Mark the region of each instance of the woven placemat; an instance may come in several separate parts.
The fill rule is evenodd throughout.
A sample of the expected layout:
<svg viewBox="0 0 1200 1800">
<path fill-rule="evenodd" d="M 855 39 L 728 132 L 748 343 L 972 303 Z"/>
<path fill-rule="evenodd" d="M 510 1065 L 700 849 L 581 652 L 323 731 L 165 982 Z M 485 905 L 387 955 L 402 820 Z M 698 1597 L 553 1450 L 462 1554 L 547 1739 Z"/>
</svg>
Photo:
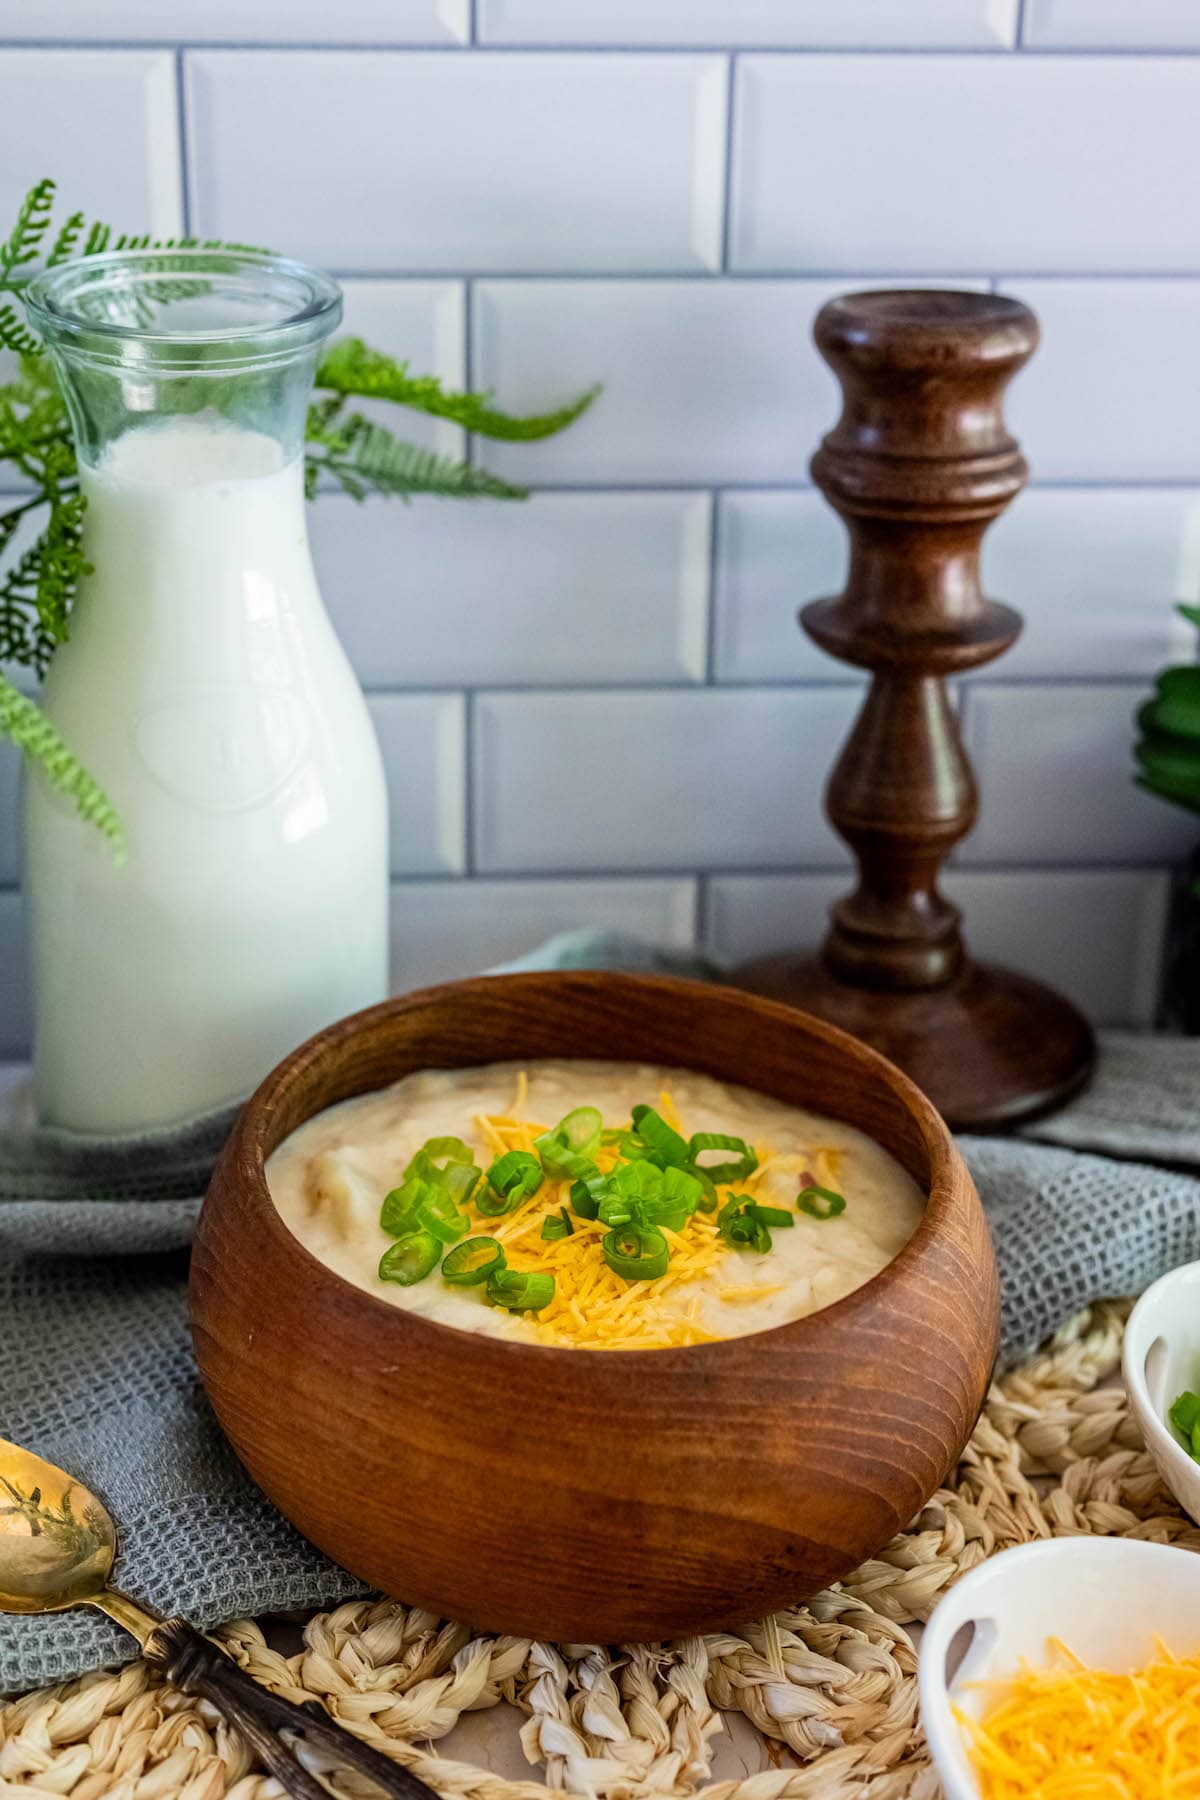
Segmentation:
<svg viewBox="0 0 1200 1800">
<path fill-rule="evenodd" d="M 1034 1358 L 997 1381 L 953 1480 L 885 1551 L 810 1603 L 734 1633 L 616 1652 L 481 1636 L 393 1602 L 353 1601 L 308 1622 L 302 1651 L 287 1657 L 269 1647 L 256 1624 L 239 1620 L 217 1634 L 241 1664 L 275 1690 L 300 1701 L 317 1695 L 342 1722 L 456 1800 L 546 1800 L 547 1793 L 613 1799 L 705 1793 L 705 1800 L 937 1800 L 940 1791 L 919 1728 L 914 1644 L 904 1626 L 925 1619 L 947 1586 L 990 1554 L 1030 1539 L 1088 1533 L 1143 1538 L 1200 1550 L 1200 1533 L 1162 1486 L 1128 1410 L 1123 1387 L 1100 1385 L 1117 1369 L 1128 1302 L 1104 1302 L 1077 1316 Z M 27 1696 L 0 1709 L 0 1795 L 65 1795 L 77 1800 L 272 1800 L 282 1792 L 208 1709 L 161 1683 L 140 1662 Z M 503 1701 L 521 1709 L 521 1747 L 543 1777 L 516 1782 L 438 1754 L 435 1746 L 465 1714 Z M 772 1767 L 737 1781 L 709 1782 L 711 1750 L 724 1711 L 743 1713 L 774 1748 Z M 343 1792 L 366 1795 L 367 1787 L 349 1778 Z"/>
</svg>

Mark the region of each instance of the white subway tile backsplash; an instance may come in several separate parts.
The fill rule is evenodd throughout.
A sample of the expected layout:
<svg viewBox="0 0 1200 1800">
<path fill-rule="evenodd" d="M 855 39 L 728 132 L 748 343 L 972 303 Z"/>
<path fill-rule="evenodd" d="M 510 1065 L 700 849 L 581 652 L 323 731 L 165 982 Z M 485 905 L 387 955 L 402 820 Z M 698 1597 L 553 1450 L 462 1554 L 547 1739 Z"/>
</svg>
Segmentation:
<svg viewBox="0 0 1200 1800">
<path fill-rule="evenodd" d="M 19 892 L 0 890 L 0 1058 L 17 1060 L 28 1056 L 32 1037 L 32 1013 L 24 910 Z"/>
<path fill-rule="evenodd" d="M 465 870 L 465 697 L 455 694 L 403 695 L 374 695 L 369 702 L 384 761 L 388 785 L 392 872 L 397 875 L 456 874 Z"/>
<path fill-rule="evenodd" d="M 488 458 L 509 477 L 536 482 L 792 482 L 805 479 L 810 453 L 840 412 L 837 384 L 811 342 L 812 321 L 824 302 L 846 289 L 846 282 L 772 280 L 650 281 L 485 281 L 476 284 L 472 323 L 475 377 L 516 410 L 543 410 L 600 380 L 605 388 L 589 412 L 562 436 L 534 445 L 488 446 Z M 867 279 L 850 285 L 875 288 L 891 284 Z"/>
<path fill-rule="evenodd" d="M 1032 488 L 1020 496 L 985 537 L 983 567 L 986 590 L 1024 613 L 1025 628 L 1015 647 L 983 672 L 986 681 L 1015 677 L 1116 678 L 1151 674 L 1172 657 L 1190 655 L 1188 635 L 1171 606 L 1174 600 L 1200 599 L 1200 492 L 1184 489 Z M 721 497 L 715 637 L 716 673 L 721 680 L 846 679 L 847 670 L 812 646 L 796 623 L 797 608 L 809 599 L 841 591 L 845 574 L 845 532 L 818 492 L 732 492 Z"/>
<path fill-rule="evenodd" d="M 719 681 L 815 680 L 844 681 L 852 677 L 849 668 L 816 648 L 797 622 L 798 608 L 811 599 L 840 592 L 845 578 L 847 537 L 843 525 L 818 492 L 727 492 L 719 500 L 717 573 L 714 628 L 714 672 Z"/>
<path fill-rule="evenodd" d="M 474 358 L 477 377 L 513 409 L 541 410 L 600 380 L 605 388 L 591 410 L 562 437 L 519 448 L 489 447 L 490 460 L 513 478 L 553 482 L 791 481 L 803 478 L 816 438 L 835 421 L 838 412 L 836 383 L 810 342 L 815 313 L 843 284 L 785 281 L 645 282 L 480 282 L 475 289 Z"/>
<path fill-rule="evenodd" d="M 760 56 L 742 58 L 736 83 L 732 258 L 738 270 L 854 271 L 864 266 L 929 273 L 971 266 L 996 270 L 1200 272 L 1200 217 L 1190 199 L 1200 179 L 1200 137 L 1193 124 L 1200 101 L 1200 64 L 1190 59 L 1011 57 Z"/>
<path fill-rule="evenodd" d="M 964 910 L 967 937 L 973 953 L 1043 979 L 1065 992 L 1098 1024 L 1143 1026 L 1153 1021 L 1168 890 L 1167 876 L 1160 870 L 996 870 L 950 871 L 943 884 L 948 897 Z M 778 950 L 816 943 L 825 935 L 829 905 L 848 890 L 845 875 L 716 876 L 709 882 L 708 949 L 733 963 Z"/>
<path fill-rule="evenodd" d="M 318 43 L 323 41 L 404 44 L 468 43 L 470 36 L 470 0 L 340 0 L 336 8 L 323 0 L 227 0 L 171 0 L 169 7 L 157 0 L 0 0 L 0 40 L 63 38 L 112 41 L 212 41 L 258 43 L 287 42 Z"/>
<path fill-rule="evenodd" d="M 76 208 L 130 233 L 178 234 L 182 228 L 182 198 L 174 57 L 166 52 L 77 49 L 0 49 L 0 211 L 5 231 L 19 201 L 38 178 L 50 173 L 59 185 L 59 224 Z"/>
<path fill-rule="evenodd" d="M 712 56 L 615 55 L 599 57 L 505 54 L 201 51 L 187 56 L 195 229 L 254 240 L 266 234 L 307 259 L 355 270 L 500 270 L 709 269 L 719 266 L 726 88 L 723 59 Z"/>
<path fill-rule="evenodd" d="M 648 942 L 683 949 L 692 947 L 695 927 L 695 881 L 683 879 L 473 880 L 466 882 L 405 882 L 392 887 L 392 991 L 401 992 L 429 983 L 476 974 L 528 952 L 553 935 L 566 930 L 594 927 L 632 934 Z"/>
<path fill-rule="evenodd" d="M 359 336 L 373 348 L 409 364 L 411 374 L 437 376 L 447 389 L 461 390 L 466 384 L 466 339 L 464 285 L 456 282 L 349 279 L 343 283 L 345 315 L 337 337 Z M 387 402 L 354 400 L 349 403 L 407 440 L 460 459 L 465 456 L 465 435 L 457 426 Z"/>
<path fill-rule="evenodd" d="M 1030 488 L 991 528 L 984 542 L 983 570 L 987 591 L 1022 611 L 1026 625 L 1016 644 L 999 662 L 984 669 L 981 678 L 1030 677 L 1113 679 L 1153 675 L 1166 661 L 1193 655 L 1194 639 L 1176 613 L 1173 602 L 1200 599 L 1200 489 Z"/>
<path fill-rule="evenodd" d="M 495 466 L 515 478 L 542 481 L 647 482 L 796 479 L 803 476 L 816 429 L 831 425 L 837 411 L 834 380 L 809 342 L 812 316 L 834 290 L 825 284 L 781 282 L 480 282 L 475 292 L 475 368 L 482 384 L 496 389 L 504 405 L 524 411 L 551 406 L 598 380 L 605 388 L 589 412 L 562 436 L 537 445 L 488 448 Z"/>
<path fill-rule="evenodd" d="M 409 507 L 373 501 L 360 507 L 346 497 L 324 498 L 309 517 L 321 586 L 337 628 L 361 678 L 367 685 L 532 685 L 697 681 L 705 676 L 711 499 L 702 493 L 540 493 L 524 504 L 422 500 Z"/>
<path fill-rule="evenodd" d="M 499 44 L 650 45 L 715 45 L 735 47 L 821 48 L 950 47 L 1008 48 L 1015 39 L 1018 0 L 478 0 L 480 41 Z"/>
<path fill-rule="evenodd" d="M 1002 288 L 1029 303 L 1042 323 L 1042 345 L 1012 385 L 1007 408 L 1009 420 L 1030 461 L 1035 477 L 1042 480 L 1193 481 L 1200 479 L 1200 434 L 1195 423 L 1200 410 L 1200 281 L 1090 280 L 1003 280 Z"/>
<path fill-rule="evenodd" d="M 1200 10 L 1193 0 L 1140 0 L 1133 6 L 1126 0 L 1026 0 L 1023 37 L 1027 45 L 1038 48 L 1097 50 L 1109 49 L 1188 50 L 1200 48 Z"/>
<path fill-rule="evenodd" d="M 1134 786 L 1135 711 L 1150 687 L 1131 683 L 1021 686 L 974 684 L 967 696 L 964 737 L 978 774 L 981 803 L 979 824 L 957 854 L 961 864 L 1093 862 L 1107 864 L 1164 861 L 1186 854 L 1196 842 L 1195 818 Z"/>
<path fill-rule="evenodd" d="M 847 854 L 822 817 L 822 792 L 831 754 L 848 729 L 859 699 L 852 688 L 480 695 L 477 704 L 474 769 L 477 867 L 485 871 L 638 870 L 772 866 L 806 860 L 836 864 Z"/>
</svg>

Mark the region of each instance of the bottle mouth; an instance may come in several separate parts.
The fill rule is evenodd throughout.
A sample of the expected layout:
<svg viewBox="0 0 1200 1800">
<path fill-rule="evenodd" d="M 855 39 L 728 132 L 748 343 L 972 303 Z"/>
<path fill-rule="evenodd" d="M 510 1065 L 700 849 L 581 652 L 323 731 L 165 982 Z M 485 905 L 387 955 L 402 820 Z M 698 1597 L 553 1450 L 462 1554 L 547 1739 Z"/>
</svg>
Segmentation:
<svg viewBox="0 0 1200 1800">
<path fill-rule="evenodd" d="M 52 348 L 71 360 L 133 372 L 184 373 L 261 369 L 284 363 L 329 337 L 342 316 L 342 290 L 329 276 L 298 262 L 264 253 L 196 247 L 128 250 L 85 256 L 37 273 L 20 293 L 31 322 Z"/>
</svg>

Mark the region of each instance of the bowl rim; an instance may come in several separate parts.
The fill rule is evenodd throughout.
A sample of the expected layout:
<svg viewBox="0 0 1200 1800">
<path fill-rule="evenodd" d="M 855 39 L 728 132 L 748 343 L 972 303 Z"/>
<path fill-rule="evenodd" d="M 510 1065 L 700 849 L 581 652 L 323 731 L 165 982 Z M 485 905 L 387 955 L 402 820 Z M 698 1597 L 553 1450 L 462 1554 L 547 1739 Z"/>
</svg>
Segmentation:
<svg viewBox="0 0 1200 1800">
<path fill-rule="evenodd" d="M 695 1368 L 701 1359 L 713 1364 L 750 1338 L 813 1336 L 830 1320 L 845 1321 L 873 1311 L 876 1298 L 902 1280 L 934 1248 L 943 1226 L 963 1204 L 959 1186 L 965 1177 L 968 1196 L 976 1196 L 973 1182 L 946 1123 L 917 1085 L 886 1057 L 847 1032 L 801 1010 L 726 984 L 610 970 L 547 970 L 468 977 L 413 990 L 347 1016 L 316 1032 L 274 1067 L 240 1110 L 219 1162 L 204 1207 L 230 1165 L 235 1167 L 249 1221 L 268 1232 L 273 1249 L 338 1293 L 375 1312 L 379 1329 L 404 1332 L 415 1348 L 432 1333 L 436 1342 L 446 1332 L 485 1343 L 514 1366 L 530 1357 L 551 1355 L 594 1360 L 595 1351 L 497 1336 L 438 1321 L 395 1304 L 360 1287 L 324 1263 L 293 1234 L 274 1204 L 265 1175 L 263 1113 L 301 1085 L 324 1055 L 376 1021 L 484 988 L 539 988 L 549 980 L 582 994 L 623 986 L 634 1000 L 640 994 L 695 996 L 699 990 L 719 1005 L 733 1004 L 768 1023 L 821 1038 L 836 1051 L 866 1065 L 892 1090 L 918 1129 L 930 1172 L 921 1219 L 912 1235 L 895 1256 L 861 1286 L 816 1312 L 763 1330 L 690 1346 L 620 1351 L 621 1365 L 667 1371 L 679 1365 Z"/>
</svg>

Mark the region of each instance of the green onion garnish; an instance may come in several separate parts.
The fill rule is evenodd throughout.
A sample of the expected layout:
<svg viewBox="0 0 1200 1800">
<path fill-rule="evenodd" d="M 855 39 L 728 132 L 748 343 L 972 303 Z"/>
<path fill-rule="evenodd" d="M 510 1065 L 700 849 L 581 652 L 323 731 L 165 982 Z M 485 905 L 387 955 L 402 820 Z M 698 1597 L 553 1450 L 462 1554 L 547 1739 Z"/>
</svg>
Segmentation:
<svg viewBox="0 0 1200 1800">
<path fill-rule="evenodd" d="M 666 1274 L 671 1254 L 665 1238 L 655 1227 L 626 1225 L 609 1231 L 602 1240 L 602 1252 L 610 1268 L 619 1276 L 628 1280 L 652 1280 Z"/>
<path fill-rule="evenodd" d="M 739 1248 L 751 1249 L 764 1254 L 772 1248 L 769 1226 L 759 1215 L 760 1210 L 753 1201 L 740 1201 L 732 1196 L 721 1209 L 718 1219 L 720 1231 L 729 1243 Z"/>
<path fill-rule="evenodd" d="M 514 1209 L 520 1202 L 536 1193 L 542 1184 L 543 1172 L 537 1157 L 526 1151 L 509 1151 L 496 1159 L 487 1172 L 487 1188 L 478 1195 L 476 1203 L 480 1212 L 487 1216 L 500 1216 Z"/>
<path fill-rule="evenodd" d="M 645 1147 L 649 1159 L 661 1167 L 681 1166 L 689 1160 L 687 1143 L 678 1132 L 671 1128 L 656 1110 L 646 1105 L 637 1105 L 632 1110 L 631 1116 L 635 1135 Z"/>
<path fill-rule="evenodd" d="M 460 1243 L 448 1252 L 442 1265 L 442 1278 L 451 1286 L 474 1286 L 483 1284 L 492 1274 L 505 1266 L 505 1253 L 503 1247 L 492 1238 L 485 1236 L 477 1236 Z"/>
<path fill-rule="evenodd" d="M 813 1185 L 805 1188 L 797 1195 L 797 1208 L 812 1217 L 821 1220 L 825 1220 L 835 1217 L 846 1210 L 846 1198 L 835 1191 Z"/>
<path fill-rule="evenodd" d="M 512 1311 L 539 1311 L 553 1299 L 556 1285 L 554 1275 L 538 1272 L 519 1271 L 504 1268 L 489 1275 L 486 1290 L 486 1297 L 489 1302 Z"/>
<path fill-rule="evenodd" d="M 398 1237 L 415 1228 L 417 1208 L 425 1198 L 436 1195 L 439 1191 L 437 1182 L 415 1176 L 407 1178 L 397 1187 L 389 1191 L 382 1204 L 380 1222 L 382 1230 L 392 1237 Z"/>
<path fill-rule="evenodd" d="M 382 1255 L 378 1270 L 379 1278 L 405 1286 L 414 1285 L 425 1278 L 437 1265 L 441 1258 L 444 1246 L 430 1231 L 418 1229 L 404 1234 Z"/>
<path fill-rule="evenodd" d="M 1200 1463 L 1200 1395 L 1186 1390 L 1178 1396 L 1171 1406 L 1168 1416 L 1171 1423 L 1184 1441 L 1184 1446 L 1193 1459 Z"/>
<path fill-rule="evenodd" d="M 465 1236 L 469 1228 L 468 1220 L 455 1204 L 447 1191 L 433 1188 L 427 1190 L 416 1207 L 415 1216 L 416 1227 L 430 1233 L 444 1244 L 453 1244 Z"/>
<path fill-rule="evenodd" d="M 569 1179 L 582 1178 L 597 1172 L 592 1158 L 602 1139 L 602 1116 L 596 1107 L 584 1106 L 569 1111 L 553 1129 L 535 1138 L 535 1145 L 546 1173 L 553 1179 Z"/>
<path fill-rule="evenodd" d="M 695 1133 L 686 1146 L 686 1160 L 714 1184 L 728 1184 L 744 1179 L 759 1166 L 756 1151 L 743 1138 L 721 1133 Z M 738 1160 L 703 1164 L 698 1160 L 703 1154 L 714 1151 L 734 1152 Z"/>
<path fill-rule="evenodd" d="M 794 1215 L 785 1209 L 752 1202 L 753 1217 L 760 1223 L 772 1228 L 792 1228 L 794 1224 Z"/>
<path fill-rule="evenodd" d="M 557 1241 L 565 1238 L 572 1229 L 564 1215 L 552 1214 L 543 1219 L 540 1235 L 543 1241 Z"/>
<path fill-rule="evenodd" d="M 577 1180 L 572 1184 L 569 1195 L 572 1210 L 579 1216 L 588 1220 L 597 1219 L 600 1199 L 607 1190 L 607 1178 L 598 1174 L 595 1178 Z"/>
</svg>

